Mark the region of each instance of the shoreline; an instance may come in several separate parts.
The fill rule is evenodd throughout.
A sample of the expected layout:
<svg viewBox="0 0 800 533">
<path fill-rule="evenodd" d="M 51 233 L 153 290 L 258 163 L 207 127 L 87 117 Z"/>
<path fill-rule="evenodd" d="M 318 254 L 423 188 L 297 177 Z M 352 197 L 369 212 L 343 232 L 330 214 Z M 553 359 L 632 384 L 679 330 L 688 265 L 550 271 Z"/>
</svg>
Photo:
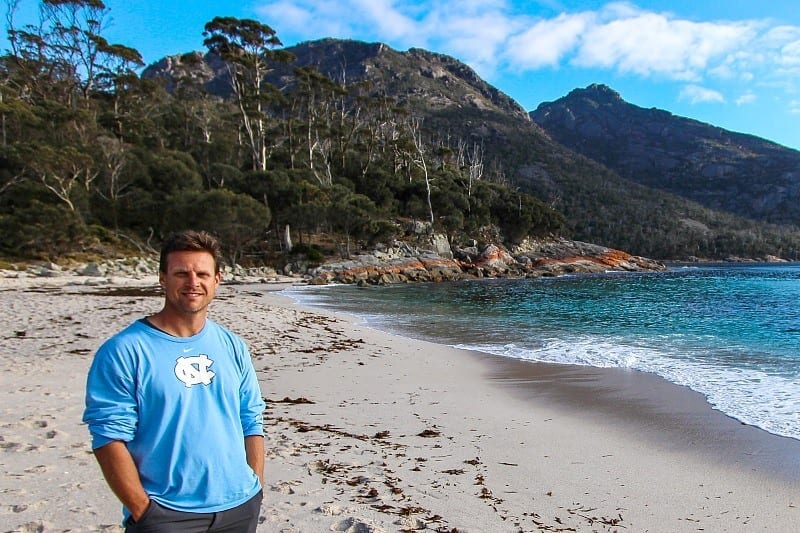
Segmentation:
<svg viewBox="0 0 800 533">
<path fill-rule="evenodd" d="M 795 315 L 787 311 L 781 320 L 765 320 L 766 328 L 759 328 L 753 305 L 744 305 L 743 315 L 750 318 L 741 326 L 725 320 L 736 315 L 732 310 L 719 319 L 708 313 L 695 317 L 686 305 L 661 304 L 652 289 L 628 298 L 628 288 L 659 280 L 688 279 L 692 288 L 717 273 L 713 266 L 696 266 L 701 272 L 682 272 L 674 266 L 665 274 L 621 273 L 571 276 L 552 281 L 533 282 L 491 279 L 461 281 L 427 287 L 415 284 L 386 288 L 350 288 L 340 284 L 342 293 L 312 286 L 287 289 L 286 293 L 300 305 L 352 314 L 376 329 L 468 350 L 475 350 L 516 361 L 576 365 L 580 368 L 636 370 L 700 394 L 712 408 L 741 423 L 761 429 L 778 436 L 800 440 L 793 408 L 799 390 L 790 370 Z M 605 302 L 596 315 L 580 301 L 566 309 L 557 302 L 573 300 L 567 288 L 563 298 L 548 298 L 542 305 L 527 307 L 526 297 L 534 301 L 551 288 L 592 283 L 593 278 L 606 282 L 627 297 Z M 641 323 L 630 317 L 651 315 L 656 309 L 668 316 L 686 317 Z M 619 305 L 622 315 L 620 333 L 616 330 L 618 318 L 609 311 Z M 770 278 L 772 272 L 746 265 L 745 276 L 751 270 Z M 554 318 L 563 314 L 577 321 L 574 326 Z M 618 303 L 638 299 L 646 306 L 634 307 Z M 727 264 L 723 274 L 737 276 L 735 267 Z M 775 313 L 769 308 L 759 308 L 766 318 Z M 483 301 L 502 304 L 483 310 Z M 751 334 L 740 338 L 726 333 Z M 707 335 L 717 343 L 701 341 Z M 792 264 L 788 276 L 797 271 Z M 785 363 L 786 373 L 779 372 Z M 757 362 L 749 366 L 752 356 Z"/>
<path fill-rule="evenodd" d="M 639 376 L 606 374 L 521 362 L 400 337 L 363 326 L 350 316 L 302 307 L 277 291 L 286 285 L 222 285 L 209 317 L 241 335 L 249 345 L 266 402 L 266 478 L 260 532 L 439 530 L 464 532 L 564 530 L 591 531 L 782 531 L 800 519 L 797 477 L 779 475 L 781 465 L 767 461 L 767 455 L 783 449 L 781 439 L 735 422 L 710 408 L 696 410 L 698 398 L 671 389 L 680 402 L 641 399 L 659 387 Z M 0 363 L 0 492 L 0 528 L 4 531 L 119 531 L 120 506 L 106 486 L 88 447 L 89 436 L 80 422 L 86 370 L 100 342 L 134 320 L 161 307 L 161 299 L 144 284 L 146 290 L 110 291 L 105 287 L 5 288 L 0 314 L 9 331 L 0 340 L 5 357 Z M 630 397 L 612 392 L 633 381 Z M 734 462 L 719 450 L 734 451 Z"/>
<path fill-rule="evenodd" d="M 546 401 L 554 408 L 574 413 L 579 412 L 602 418 L 613 426 L 623 425 L 630 432 L 663 450 L 686 451 L 723 466 L 732 465 L 792 483 L 800 483 L 800 440 L 772 433 L 757 426 L 745 423 L 711 406 L 704 395 L 686 386 L 675 384 L 658 375 L 631 369 L 604 368 L 525 361 L 487 354 L 487 364 L 491 367 L 490 378 L 511 389 L 515 395 L 526 401 Z"/>
<path fill-rule="evenodd" d="M 670 479 L 675 490 L 682 480 L 680 474 L 690 478 L 705 478 L 706 483 L 697 483 L 698 489 L 718 481 L 745 492 L 750 488 L 764 489 L 772 495 L 780 494 L 787 499 L 786 509 L 793 513 L 797 504 L 793 496 L 800 487 L 800 440 L 775 434 L 741 422 L 710 405 L 704 395 L 656 375 L 636 370 L 554 364 L 521 360 L 414 339 L 364 323 L 358 317 L 314 306 L 311 310 L 345 317 L 355 328 L 375 331 L 381 336 L 397 337 L 408 343 L 434 346 L 433 350 L 459 353 L 477 362 L 481 377 L 497 392 L 509 395 L 525 409 L 541 408 L 568 417 L 583 427 L 581 433 L 596 425 L 621 437 L 622 449 L 634 442 L 636 451 L 631 458 L 635 462 L 648 460 L 638 454 L 643 450 L 666 461 L 660 482 Z M 738 528 L 735 522 L 724 525 L 726 531 L 752 531 L 754 526 L 746 518 Z M 674 524 L 668 527 L 661 525 L 640 529 L 644 531 L 683 531 L 683 526 Z M 281 294 L 299 308 L 304 306 L 289 295 Z M 779 519 L 762 529 L 768 531 L 778 527 Z M 645 476 L 649 466 L 639 464 Z M 662 496 L 675 496 L 668 489 Z M 722 513 L 733 512 L 735 505 Z"/>
<path fill-rule="evenodd" d="M 440 347 L 470 353 L 486 366 L 487 379 L 496 382 L 524 401 L 547 402 L 549 407 L 573 414 L 588 410 L 612 424 L 624 424 L 632 432 L 658 446 L 668 449 L 691 448 L 692 453 L 701 454 L 704 460 L 741 466 L 793 483 L 800 483 L 800 439 L 772 433 L 758 426 L 741 421 L 711 405 L 705 395 L 686 386 L 674 383 L 659 375 L 634 369 L 608 368 L 524 360 L 440 343 L 435 340 L 414 338 L 381 326 L 367 323 L 363 318 L 319 305 L 305 305 L 292 294 L 281 291 L 279 295 L 285 297 L 298 307 L 345 316 L 357 326 L 416 342 L 427 342 Z"/>
</svg>

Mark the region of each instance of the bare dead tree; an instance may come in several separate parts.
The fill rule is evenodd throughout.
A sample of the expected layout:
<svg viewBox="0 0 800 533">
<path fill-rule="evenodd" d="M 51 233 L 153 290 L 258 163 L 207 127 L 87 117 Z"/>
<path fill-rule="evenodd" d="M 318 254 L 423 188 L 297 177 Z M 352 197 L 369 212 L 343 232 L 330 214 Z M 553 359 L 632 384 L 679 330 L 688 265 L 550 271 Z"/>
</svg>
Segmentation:
<svg viewBox="0 0 800 533">
<path fill-rule="evenodd" d="M 484 169 L 483 154 L 484 150 L 482 144 L 474 143 L 472 149 L 466 152 L 466 158 L 468 165 L 468 184 L 467 188 L 468 196 L 470 198 L 474 182 L 479 181 L 483 178 Z"/>
<path fill-rule="evenodd" d="M 75 211 L 75 206 L 72 200 L 72 192 L 76 185 L 82 185 L 88 190 L 99 173 L 93 169 L 94 163 L 90 155 L 80 152 L 72 147 L 61 149 L 53 149 L 49 147 L 40 147 L 37 157 L 31 159 L 28 165 L 29 171 L 40 180 L 43 185 L 68 206 L 71 211 Z"/>
<path fill-rule="evenodd" d="M 426 197 L 430 223 L 433 224 L 435 219 L 432 207 L 431 196 L 431 186 L 427 163 L 426 162 L 426 146 L 422 138 L 422 118 L 411 116 L 406 122 L 406 126 L 412 142 L 414 151 L 406 154 L 411 162 L 422 171 L 424 180 L 426 185 Z"/>
</svg>

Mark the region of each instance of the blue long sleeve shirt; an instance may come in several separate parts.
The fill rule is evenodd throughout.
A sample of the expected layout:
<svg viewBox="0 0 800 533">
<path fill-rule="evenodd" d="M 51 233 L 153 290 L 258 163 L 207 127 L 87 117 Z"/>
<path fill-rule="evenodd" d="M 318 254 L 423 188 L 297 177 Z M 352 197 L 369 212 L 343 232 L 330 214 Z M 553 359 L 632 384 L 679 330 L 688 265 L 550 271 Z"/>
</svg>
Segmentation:
<svg viewBox="0 0 800 533">
<path fill-rule="evenodd" d="M 191 337 L 174 337 L 139 320 L 102 345 L 95 356 L 88 375 L 84 421 L 88 424 L 94 450 L 116 440 L 125 442 L 136 464 L 144 489 L 152 499 L 169 508 L 181 511 L 207 513 L 230 509 L 249 500 L 260 490 L 259 480 L 246 461 L 244 436 L 263 435 L 263 412 L 265 406 L 247 347 L 239 337 L 208 319 L 202 331 Z"/>
</svg>

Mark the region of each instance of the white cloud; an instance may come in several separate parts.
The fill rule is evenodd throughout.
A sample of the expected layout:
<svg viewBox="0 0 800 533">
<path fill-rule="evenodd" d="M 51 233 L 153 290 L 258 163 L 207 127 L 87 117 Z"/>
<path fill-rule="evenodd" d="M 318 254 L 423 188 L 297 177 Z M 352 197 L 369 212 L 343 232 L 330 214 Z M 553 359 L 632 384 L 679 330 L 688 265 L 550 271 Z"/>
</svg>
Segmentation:
<svg viewBox="0 0 800 533">
<path fill-rule="evenodd" d="M 510 35 L 520 30 L 520 23 L 509 14 L 510 7 L 505 0 L 466 0 L 451 3 L 411 2 L 396 0 L 279 0 L 263 2 L 256 12 L 272 24 L 279 36 L 287 34 L 300 36 L 298 41 L 324 37 L 350 38 L 381 41 L 401 50 L 413 47 L 420 47 L 455 56 L 483 72 L 495 70 L 498 54 Z"/>
<path fill-rule="evenodd" d="M 765 59 L 759 54 L 749 51 L 738 50 L 731 53 L 726 56 L 723 61 L 715 66 L 711 66 L 707 71 L 708 75 L 722 80 L 748 82 L 752 81 L 755 77 L 752 69 L 758 69 Z"/>
<path fill-rule="evenodd" d="M 704 72 L 716 60 L 724 59 L 726 55 L 752 37 L 752 27 L 743 23 L 699 23 L 671 18 L 667 15 L 629 9 L 624 16 L 605 21 L 587 30 L 573 64 L 586 67 L 614 69 L 624 73 L 632 73 L 647 77 L 655 75 L 677 80 L 700 80 Z"/>
<path fill-rule="evenodd" d="M 780 63 L 785 67 L 796 67 L 800 66 L 800 40 L 796 40 L 785 45 L 781 48 L 780 55 Z"/>
<path fill-rule="evenodd" d="M 692 104 L 705 103 L 724 103 L 726 98 L 719 92 L 714 90 L 705 88 L 697 85 L 687 85 L 680 91 L 679 99 L 682 100 L 688 101 Z"/>
<path fill-rule="evenodd" d="M 757 98 L 756 94 L 751 91 L 747 91 L 736 99 L 736 106 L 740 106 L 748 104 L 755 102 Z"/>
<path fill-rule="evenodd" d="M 592 21 L 592 15 L 581 15 L 561 15 L 551 20 L 541 20 L 520 34 L 510 36 L 505 54 L 506 59 L 512 68 L 522 70 L 531 70 L 546 66 L 557 66 L 563 58 L 579 45 L 581 36 Z"/>
<path fill-rule="evenodd" d="M 763 34 L 759 37 L 760 47 L 780 49 L 785 43 L 800 39 L 800 28 L 794 26 L 780 25 L 782 26 L 769 27 L 765 27 Z"/>
<path fill-rule="evenodd" d="M 514 6 L 510 0 L 465 0 L 457 2 L 434 2 L 430 0 L 262 0 L 258 13 L 282 36 L 291 35 L 296 41 L 329 36 L 381 41 L 401 50 L 414 46 L 452 55 L 469 64 L 484 76 L 499 70 L 530 71 L 568 66 L 612 71 L 618 74 L 702 84 L 708 77 L 740 84 L 751 82 L 795 87 L 800 74 L 800 26 L 776 26 L 765 20 L 693 22 L 670 13 L 642 9 L 630 2 L 612 2 L 599 9 L 570 12 L 560 8 L 557 0 L 547 1 L 561 13 L 550 17 L 535 17 Z"/>
<path fill-rule="evenodd" d="M 324 0 L 317 2 L 309 2 L 285 0 L 267 2 L 257 9 L 258 14 L 275 29 L 279 38 L 283 39 L 282 35 L 291 34 L 301 35 L 303 40 L 324 37 L 331 37 L 348 38 L 356 35 L 355 30 L 347 19 L 341 17 L 340 8 L 334 0 Z M 308 31 L 313 30 L 313 35 Z"/>
<path fill-rule="evenodd" d="M 789 113 L 794 114 L 799 114 L 800 116 L 800 100 L 792 100 L 789 104 Z"/>
<path fill-rule="evenodd" d="M 418 30 L 418 25 L 413 18 L 403 13 L 395 6 L 393 0 L 352 0 L 350 8 L 346 8 L 348 17 L 356 15 L 363 23 L 373 25 L 373 31 L 389 40 L 415 38 Z"/>
<path fill-rule="evenodd" d="M 432 11 L 423 23 L 427 32 L 431 36 L 428 40 L 436 51 L 452 54 L 484 74 L 494 71 L 498 66 L 497 54 L 504 47 L 509 35 L 518 29 L 515 21 L 498 9 L 491 9 L 484 2 L 477 2 L 470 10 L 462 3 L 447 4 Z M 458 12 L 452 12 L 453 5 L 460 8 Z"/>
</svg>

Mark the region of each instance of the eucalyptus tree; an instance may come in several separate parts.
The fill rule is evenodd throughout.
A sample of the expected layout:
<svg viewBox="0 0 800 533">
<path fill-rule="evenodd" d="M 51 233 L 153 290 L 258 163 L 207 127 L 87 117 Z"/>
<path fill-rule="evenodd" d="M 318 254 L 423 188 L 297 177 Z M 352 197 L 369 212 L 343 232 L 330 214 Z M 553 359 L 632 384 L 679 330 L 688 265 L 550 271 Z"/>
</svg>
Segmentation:
<svg viewBox="0 0 800 533">
<path fill-rule="evenodd" d="M 37 145 L 36 153 L 29 156 L 27 166 L 31 175 L 68 207 L 70 211 L 76 211 L 76 205 L 74 199 L 75 190 L 82 187 L 84 191 L 89 191 L 92 183 L 99 176 L 91 157 L 84 151 L 71 146 L 61 147 L 55 147 L 48 145 Z"/>
<path fill-rule="evenodd" d="M 268 111 L 270 102 L 281 99 L 280 90 L 263 79 L 277 64 L 290 62 L 295 57 L 287 51 L 278 49 L 282 44 L 273 29 L 267 25 L 251 19 L 239 19 L 232 17 L 216 17 L 205 25 L 204 42 L 210 53 L 217 55 L 227 66 L 232 90 L 239 112 L 242 127 L 246 136 L 246 140 L 251 152 L 253 170 L 266 170 L 268 157 L 267 123 L 269 119 Z"/>
<path fill-rule="evenodd" d="M 231 265 L 237 265 L 247 251 L 262 245 L 271 221 L 271 213 L 268 207 L 246 194 L 239 194 L 223 189 L 216 189 L 209 191 L 196 191 L 192 192 L 176 191 L 165 211 L 165 219 L 164 230 L 173 230 L 185 227 L 187 221 L 191 221 L 196 228 L 209 231 L 220 237 L 223 244 L 223 252 Z"/>
<path fill-rule="evenodd" d="M 0 148 L 0 198 L 8 191 L 12 190 L 15 186 L 24 182 L 27 174 L 26 169 L 17 148 L 13 146 L 9 146 L 4 142 Z M 2 115 L 3 123 L 6 116 Z"/>
<path fill-rule="evenodd" d="M 98 166 L 100 170 L 99 180 L 102 185 L 95 188 L 96 193 L 109 207 L 111 221 L 115 229 L 119 229 L 118 207 L 122 199 L 130 193 L 135 181 L 133 176 L 125 173 L 129 155 L 129 149 L 121 139 L 111 136 L 98 138 Z"/>
<path fill-rule="evenodd" d="M 131 79 L 138 79 L 133 69 L 142 64 L 141 56 L 135 49 L 122 45 L 109 43 L 102 35 L 109 11 L 102 0 L 39 0 L 38 17 L 23 24 L 16 23 L 22 0 L 6 0 L 6 25 L 10 48 L 2 61 L 2 132 L 14 131 L 13 142 L 6 136 L 3 144 L 12 144 L 25 178 L 41 186 L 70 211 L 83 218 L 88 214 L 82 207 L 88 205 L 84 200 L 93 194 L 94 183 L 102 168 L 95 159 L 99 139 L 106 137 L 103 121 L 97 122 L 110 96 Z M 76 203 L 78 196 L 81 200 L 81 209 Z"/>
<path fill-rule="evenodd" d="M 354 128 L 354 134 L 361 134 L 356 136 L 357 147 L 361 155 L 360 159 L 361 174 L 363 179 L 369 173 L 374 162 L 391 157 L 386 154 L 392 151 L 391 146 L 399 137 L 398 125 L 394 111 L 397 107 L 396 99 L 383 95 L 371 95 L 367 92 L 372 88 L 366 83 L 351 89 L 359 103 L 359 110 L 363 110 L 360 124 Z"/>
<path fill-rule="evenodd" d="M 367 236 L 372 222 L 377 210 L 372 200 L 365 195 L 355 193 L 342 185 L 336 185 L 331 188 L 331 202 L 328 212 L 329 221 L 334 229 L 344 234 L 346 241 L 342 256 L 350 258 L 351 250 L 351 240 Z"/>
<path fill-rule="evenodd" d="M 108 80 L 114 76 L 130 72 L 132 68 L 143 64 L 140 54 L 135 49 L 122 45 L 109 43 L 101 34 L 106 26 L 109 10 L 102 0 L 40 0 L 38 21 L 18 27 L 14 18 L 22 0 L 6 0 L 7 10 L 7 28 L 12 57 L 16 59 L 19 67 L 27 72 L 31 88 L 41 97 L 52 98 L 67 104 L 77 97 L 87 101 L 97 89 L 103 78 Z"/>
<path fill-rule="evenodd" d="M 405 157 L 411 164 L 419 169 L 422 173 L 426 189 L 426 200 L 428 211 L 428 218 L 430 223 L 433 224 L 435 219 L 431 199 L 431 179 L 428 162 L 428 153 L 427 145 L 422 135 L 422 118 L 417 116 L 408 116 L 405 124 L 410 144 L 404 147 L 399 148 Z M 402 147 L 399 143 L 397 146 Z"/>
<path fill-rule="evenodd" d="M 332 164 L 334 159 L 333 150 L 341 143 L 334 143 L 333 118 L 336 102 L 335 96 L 347 92 L 329 78 L 320 72 L 313 66 L 306 66 L 293 70 L 297 81 L 293 97 L 301 102 L 297 107 L 304 122 L 308 166 L 320 184 L 324 186 L 331 186 L 333 182 Z"/>
<path fill-rule="evenodd" d="M 222 187 L 225 183 L 213 177 L 212 166 L 219 164 L 227 164 L 240 167 L 244 160 L 250 161 L 249 155 L 242 155 L 242 145 L 237 143 L 238 123 L 238 110 L 234 104 L 213 93 L 207 87 L 210 78 L 201 74 L 204 70 L 204 53 L 193 52 L 171 58 L 169 77 L 152 79 L 167 96 L 157 112 L 159 124 L 163 128 L 165 145 L 172 149 L 191 153 L 201 166 L 208 179 L 208 187 Z"/>
</svg>

